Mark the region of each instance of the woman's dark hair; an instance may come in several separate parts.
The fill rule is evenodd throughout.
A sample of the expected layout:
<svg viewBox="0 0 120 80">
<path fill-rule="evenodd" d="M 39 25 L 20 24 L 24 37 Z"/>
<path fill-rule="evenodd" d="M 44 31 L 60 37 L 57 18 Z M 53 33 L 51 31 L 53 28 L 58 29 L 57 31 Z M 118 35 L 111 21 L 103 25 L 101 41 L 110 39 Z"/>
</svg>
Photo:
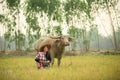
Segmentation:
<svg viewBox="0 0 120 80">
<path fill-rule="evenodd" d="M 44 47 L 47 47 L 49 49 L 52 47 L 50 45 L 47 45 L 43 46 L 40 50 L 40 52 L 43 52 L 44 51 Z"/>
</svg>

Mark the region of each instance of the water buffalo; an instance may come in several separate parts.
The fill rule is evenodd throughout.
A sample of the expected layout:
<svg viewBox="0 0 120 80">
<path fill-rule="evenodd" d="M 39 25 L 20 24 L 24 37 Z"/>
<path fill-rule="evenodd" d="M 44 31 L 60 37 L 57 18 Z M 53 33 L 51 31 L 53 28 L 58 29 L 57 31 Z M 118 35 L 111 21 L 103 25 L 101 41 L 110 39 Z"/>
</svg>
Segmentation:
<svg viewBox="0 0 120 80">
<path fill-rule="evenodd" d="M 49 37 L 41 38 L 35 43 L 38 45 L 40 45 L 35 48 L 40 51 L 41 47 L 46 45 L 50 45 L 49 52 L 51 56 L 51 62 L 53 66 L 54 63 L 54 58 L 57 58 L 58 60 L 58 66 L 60 66 L 62 55 L 64 53 L 66 45 L 67 46 L 69 46 L 69 43 L 74 40 L 70 37 L 66 36 L 61 36 L 57 37 Z"/>
<path fill-rule="evenodd" d="M 54 58 L 57 58 L 58 60 L 58 66 L 60 66 L 62 55 L 64 53 L 66 45 L 67 46 L 69 46 L 69 44 L 72 40 L 73 42 L 73 39 L 67 36 L 62 36 L 58 37 L 50 37 L 54 39 L 52 45 L 51 43 L 51 47 L 49 51 L 52 59 L 52 62 L 51 62 L 53 66 L 54 62 Z"/>
</svg>

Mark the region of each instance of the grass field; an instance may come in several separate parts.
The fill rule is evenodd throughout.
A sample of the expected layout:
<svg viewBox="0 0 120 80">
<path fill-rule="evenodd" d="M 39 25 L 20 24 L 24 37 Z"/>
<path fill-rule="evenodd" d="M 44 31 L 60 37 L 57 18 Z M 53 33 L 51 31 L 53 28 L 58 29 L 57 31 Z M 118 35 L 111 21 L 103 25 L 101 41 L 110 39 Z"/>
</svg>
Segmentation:
<svg viewBox="0 0 120 80">
<path fill-rule="evenodd" d="M 42 69 L 38 70 L 36 67 L 36 64 L 34 60 L 34 57 L 26 56 L 20 56 L 8 57 L 6 56 L 0 57 L 0 80 L 120 80 L 120 55 L 88 55 L 84 56 L 75 56 L 69 57 L 71 56 L 65 56 L 62 58 L 62 62 L 60 67 L 58 69 L 57 65 L 57 61 L 55 59 L 55 62 L 54 66 L 49 68 L 50 69 Z"/>
</svg>

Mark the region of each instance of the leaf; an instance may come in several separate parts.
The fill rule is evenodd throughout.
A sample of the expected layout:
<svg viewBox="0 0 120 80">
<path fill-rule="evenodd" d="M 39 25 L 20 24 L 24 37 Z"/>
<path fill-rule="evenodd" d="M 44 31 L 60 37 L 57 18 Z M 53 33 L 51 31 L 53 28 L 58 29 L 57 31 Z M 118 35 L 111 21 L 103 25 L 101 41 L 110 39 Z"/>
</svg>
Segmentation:
<svg viewBox="0 0 120 80">
<path fill-rule="evenodd" d="M 5 16 L 0 14 L 0 22 L 3 22 L 5 18 Z"/>
<path fill-rule="evenodd" d="M 16 6 L 17 8 L 20 3 L 20 0 L 6 0 L 7 4 L 10 9 L 14 9 Z"/>
<path fill-rule="evenodd" d="M 61 26 L 55 26 L 53 29 L 58 36 L 61 36 L 62 34 L 62 30 Z"/>
<path fill-rule="evenodd" d="M 6 40 L 9 40 L 11 35 L 11 33 L 9 31 L 5 33 L 4 36 Z"/>
</svg>

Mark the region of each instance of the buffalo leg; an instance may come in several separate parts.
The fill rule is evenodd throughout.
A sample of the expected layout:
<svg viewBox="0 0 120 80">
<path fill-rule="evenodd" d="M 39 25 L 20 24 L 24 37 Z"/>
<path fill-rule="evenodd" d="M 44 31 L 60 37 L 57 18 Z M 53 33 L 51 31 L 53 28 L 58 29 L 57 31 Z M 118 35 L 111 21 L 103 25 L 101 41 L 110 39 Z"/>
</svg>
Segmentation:
<svg viewBox="0 0 120 80">
<path fill-rule="evenodd" d="M 61 61 L 61 57 L 59 57 L 58 60 L 58 68 L 60 65 Z"/>
<path fill-rule="evenodd" d="M 49 55 L 51 56 L 51 64 L 53 67 L 54 61 L 54 54 Z"/>
<path fill-rule="evenodd" d="M 54 63 L 54 57 L 51 61 L 52 67 Z"/>
</svg>

